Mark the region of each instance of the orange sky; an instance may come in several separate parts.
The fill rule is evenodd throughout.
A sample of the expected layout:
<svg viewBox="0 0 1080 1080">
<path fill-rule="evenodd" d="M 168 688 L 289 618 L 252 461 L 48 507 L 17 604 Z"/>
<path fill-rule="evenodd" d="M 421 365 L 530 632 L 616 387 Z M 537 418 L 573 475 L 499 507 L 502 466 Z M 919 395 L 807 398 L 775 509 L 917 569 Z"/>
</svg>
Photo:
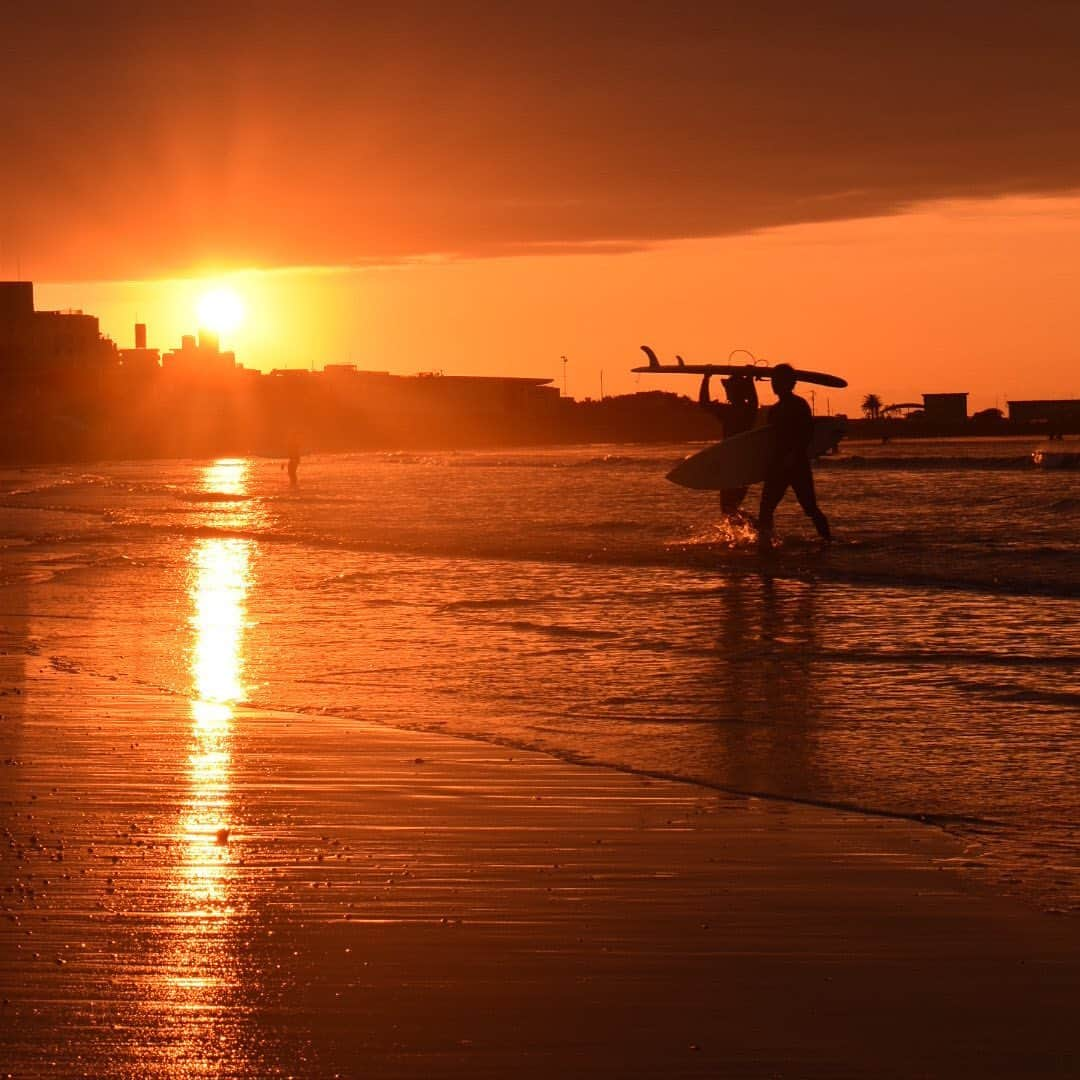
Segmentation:
<svg viewBox="0 0 1080 1080">
<path fill-rule="evenodd" d="M 129 346 L 136 317 L 149 323 L 151 344 L 166 348 L 194 327 L 196 302 L 209 282 L 228 281 L 246 300 L 246 324 L 225 342 L 247 366 L 267 368 L 341 362 L 402 373 L 439 369 L 456 374 L 515 374 L 562 379 L 561 355 L 568 355 L 567 384 L 574 397 L 598 396 L 602 370 L 607 394 L 659 387 L 694 394 L 697 384 L 680 377 L 633 376 L 628 370 L 641 361 L 637 345 L 650 342 L 663 356 L 723 362 L 732 348 L 745 346 L 761 357 L 844 374 L 852 389 L 828 395 L 832 409 L 854 412 L 862 395 L 874 391 L 888 401 L 917 399 L 923 391 L 968 390 L 973 410 L 1014 398 L 1080 395 L 1080 348 L 1075 339 L 1075 298 L 1080 292 L 1080 197 L 938 203 L 903 215 L 781 228 L 728 239 L 672 242 L 642 251 L 613 255 L 559 255 L 430 262 L 352 269 L 292 269 L 152 282 L 41 284 L 36 293 L 41 307 L 82 307 L 101 316 L 104 331 Z"/>
<path fill-rule="evenodd" d="M 234 279 L 250 317 L 232 344 L 249 367 L 348 361 L 380 369 L 560 376 L 565 353 L 571 394 L 625 391 L 638 385 L 694 390 L 678 380 L 632 379 L 640 342 L 693 359 L 724 359 L 732 347 L 846 374 L 853 391 L 831 405 L 850 410 L 865 391 L 906 400 L 925 390 L 969 389 L 975 409 L 1010 397 L 1080 395 L 1070 319 L 1076 280 L 1080 163 L 1074 116 L 1079 97 L 1080 7 L 1047 1 L 868 4 L 862 2 L 658 5 L 364 3 L 312 0 L 306 5 L 194 0 L 180 9 L 109 0 L 83 8 L 47 3 L 24 8 L 6 25 L 0 67 L 0 276 L 35 278 L 40 306 L 75 306 L 101 315 L 105 332 L 128 344 L 136 315 L 150 324 L 152 343 L 166 348 L 192 327 L 198 294 L 224 271 L 255 267 Z"/>
</svg>

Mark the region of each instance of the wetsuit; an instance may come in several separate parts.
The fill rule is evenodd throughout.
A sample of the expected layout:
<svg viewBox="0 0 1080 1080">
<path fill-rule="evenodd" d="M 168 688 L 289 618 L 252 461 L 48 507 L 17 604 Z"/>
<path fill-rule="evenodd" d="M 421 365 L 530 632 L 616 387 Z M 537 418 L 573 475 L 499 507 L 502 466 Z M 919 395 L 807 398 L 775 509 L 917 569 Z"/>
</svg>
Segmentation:
<svg viewBox="0 0 1080 1080">
<path fill-rule="evenodd" d="M 752 380 L 744 387 L 733 386 L 730 391 L 725 383 L 725 390 L 735 395 L 735 400 L 726 403 L 714 402 L 708 397 L 708 376 L 703 380 L 698 403 L 712 413 L 721 422 L 724 439 L 748 431 L 753 427 L 757 412 L 757 395 Z M 728 516 L 736 514 L 748 491 L 747 487 L 720 490 L 721 511 Z"/>
<path fill-rule="evenodd" d="M 761 496 L 758 526 L 762 544 L 769 544 L 772 535 L 774 511 L 789 487 L 793 489 L 801 507 L 814 524 L 820 536 L 827 540 L 831 538 L 828 520 L 817 504 L 808 450 L 813 436 L 814 422 L 810 407 L 804 399 L 792 393 L 785 394 L 770 408 L 768 422 L 776 434 L 775 454 L 765 479 Z"/>
</svg>

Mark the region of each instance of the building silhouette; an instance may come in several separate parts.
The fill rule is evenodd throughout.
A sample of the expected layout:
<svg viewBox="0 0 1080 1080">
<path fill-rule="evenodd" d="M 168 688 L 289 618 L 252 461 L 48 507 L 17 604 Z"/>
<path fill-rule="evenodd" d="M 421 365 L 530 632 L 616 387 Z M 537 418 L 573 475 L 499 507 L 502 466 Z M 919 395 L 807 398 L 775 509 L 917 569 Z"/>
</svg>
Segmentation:
<svg viewBox="0 0 1080 1080">
<path fill-rule="evenodd" d="M 929 423 L 952 423 L 965 421 L 968 415 L 967 392 L 957 393 L 922 393 L 924 418 Z"/>
<path fill-rule="evenodd" d="M 1019 422 L 1041 424 L 1051 426 L 1065 426 L 1071 429 L 1080 427 L 1080 399 L 1052 399 L 1040 400 L 1008 401 L 1009 420 Z"/>
<path fill-rule="evenodd" d="M 98 318 L 79 311 L 35 311 L 33 282 L 24 281 L 0 281 L 0 379 L 7 381 L 81 381 L 101 375 L 117 362 L 117 352 L 113 343 L 100 334 Z"/>
<path fill-rule="evenodd" d="M 560 394 L 552 378 L 447 375 L 436 369 L 406 376 L 340 363 L 278 369 L 268 374 L 244 368 L 210 331 L 184 336 L 178 346 L 161 352 L 149 345 L 146 324 L 135 323 L 133 347 L 120 348 L 101 333 L 97 318 L 79 311 L 36 311 L 31 281 L 0 281 L 0 462 L 70 461 L 103 458 L 192 457 L 226 454 L 285 456 L 291 437 L 310 450 L 439 449 L 597 442 L 706 440 L 717 437 L 715 421 L 690 398 L 657 390 L 579 402 Z M 967 393 L 924 394 L 922 408 L 907 402 L 908 420 L 852 421 L 851 433 L 921 435 L 978 433 L 979 421 L 967 419 Z M 1080 401 L 1010 402 L 1007 423 L 1015 432 L 1080 430 Z"/>
<path fill-rule="evenodd" d="M 133 376 L 145 378 L 156 374 L 161 365 L 161 358 L 158 349 L 147 348 L 147 328 L 145 323 L 136 323 L 134 329 L 134 348 L 119 348 L 119 363 L 124 372 Z"/>
<path fill-rule="evenodd" d="M 233 351 L 221 351 L 218 335 L 202 328 L 197 338 L 193 335 L 183 335 L 179 348 L 167 351 L 162 358 L 162 368 L 167 372 L 180 376 L 210 378 L 226 375 L 238 369 Z"/>
</svg>

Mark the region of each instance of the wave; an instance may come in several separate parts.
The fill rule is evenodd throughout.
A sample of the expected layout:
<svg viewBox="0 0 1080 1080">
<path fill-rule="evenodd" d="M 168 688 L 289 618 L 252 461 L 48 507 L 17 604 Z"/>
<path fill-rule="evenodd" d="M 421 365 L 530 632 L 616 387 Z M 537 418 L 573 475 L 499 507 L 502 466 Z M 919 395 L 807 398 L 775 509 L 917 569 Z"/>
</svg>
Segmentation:
<svg viewBox="0 0 1080 1080">
<path fill-rule="evenodd" d="M 243 503 L 252 501 L 252 496 L 233 493 L 210 491 L 195 491 L 179 493 L 176 497 L 182 501 L 196 503 Z"/>
<path fill-rule="evenodd" d="M 1048 653 L 1044 654 L 1004 653 L 956 649 L 873 649 L 869 650 L 824 648 L 814 652 L 813 658 L 827 661 L 836 660 L 848 663 L 917 665 L 937 664 L 947 666 L 964 665 L 1001 667 L 1005 668 L 1046 667 L 1068 670 L 1075 669 L 1080 662 L 1080 653 Z"/>
<path fill-rule="evenodd" d="M 378 460 L 385 463 L 407 466 L 412 465 L 439 465 L 447 463 L 445 455 L 412 452 L 406 451 L 386 451 L 377 453 Z"/>
<path fill-rule="evenodd" d="M 325 579 L 310 587 L 317 589 L 338 587 L 344 585 L 365 583 L 383 578 L 383 574 L 375 570 L 357 570 L 337 574 Z"/>
<path fill-rule="evenodd" d="M 1026 689 L 1004 689 L 995 687 L 983 688 L 987 695 L 997 701 L 1013 703 L 1042 705 L 1072 709 L 1080 713 L 1080 693 L 1065 691 Z M 1080 666 L 1080 660 L 1074 659 L 1071 666 Z"/>
<path fill-rule="evenodd" d="M 4 498 L 14 498 L 52 493 L 60 491 L 69 491 L 74 481 L 61 481 L 51 480 L 14 487 L 0 492 Z"/>
<path fill-rule="evenodd" d="M 557 533 L 566 532 L 578 534 L 591 533 L 626 533 L 635 532 L 640 533 L 667 529 L 667 525 L 661 522 L 617 519 L 595 520 L 585 522 L 571 521 L 563 523 L 550 523 L 545 526 L 548 531 Z"/>
<path fill-rule="evenodd" d="M 681 447 L 674 452 L 662 455 L 598 454 L 581 458 L 565 458 L 552 449 L 549 460 L 544 460 L 544 449 L 539 449 L 527 455 L 484 458 L 465 458 L 441 462 L 456 468 L 523 469 L 535 470 L 539 468 L 561 470 L 641 468 L 670 470 L 677 462 L 687 455 L 687 447 Z"/>
<path fill-rule="evenodd" d="M 576 627 L 558 624 L 541 623 L 525 620 L 516 620 L 505 624 L 508 629 L 519 631 L 532 632 L 553 637 L 596 640 L 606 640 L 616 638 L 620 636 L 617 631 L 610 631 Z"/>
<path fill-rule="evenodd" d="M 564 467 L 571 468 L 615 468 L 626 467 L 641 468 L 641 467 L 670 469 L 679 459 L 681 455 L 647 456 L 635 455 L 605 454 L 581 460 L 567 462 Z"/>
<path fill-rule="evenodd" d="M 949 456 L 868 456 L 842 454 L 819 458 L 815 467 L 831 469 L 855 469 L 901 471 L 1006 471 L 1035 470 L 1030 455 L 999 457 Z"/>
<path fill-rule="evenodd" d="M 348 496 L 317 495 L 303 489 L 297 490 L 293 489 L 283 493 L 261 495 L 258 500 L 269 504 L 275 503 L 309 505 L 346 505 L 352 507 L 356 507 L 356 496 Z"/>
<path fill-rule="evenodd" d="M 952 568 L 943 565 L 935 571 L 918 572 L 908 568 L 893 570 L 886 568 L 862 569 L 853 567 L 843 568 L 834 566 L 818 571 L 813 568 L 791 573 L 790 576 L 853 585 L 927 589 L 1021 596 L 1039 596 L 1063 599 L 1080 598 L 1080 582 L 1073 573 L 1061 580 L 1053 580 L 1040 573 L 1040 568 L 1034 565 L 1029 576 L 996 574 L 991 571 L 980 572 L 966 567 Z M 933 557 L 932 551 L 926 554 Z"/>
<path fill-rule="evenodd" d="M 267 544 L 294 545 L 313 550 L 333 550 L 416 558 L 500 560 L 578 566 L 613 566 L 696 570 L 726 576 L 749 576 L 867 586 L 941 589 L 1013 595 L 1035 595 L 1068 598 L 1080 597 L 1080 576 L 1073 551 L 1057 543 L 1029 544 L 1018 560 L 1016 550 L 990 551 L 986 545 L 949 547 L 946 539 L 917 535 L 838 542 L 823 551 L 817 543 L 798 537 L 784 539 L 774 557 L 763 563 L 751 543 L 715 541 L 700 537 L 666 541 L 632 536 L 616 544 L 585 536 L 576 544 L 559 536 L 532 533 L 479 536 L 475 532 L 379 531 L 364 536 L 309 532 L 272 526 L 263 527 L 168 520 L 155 521 L 106 518 L 107 530 L 45 528 L 33 535 L 19 535 L 35 544 L 75 544 L 117 540 L 117 535 L 244 539 Z M 322 583 L 325 588 L 341 582 L 334 577 Z M 93 511 L 74 511 L 98 518 Z"/>
<path fill-rule="evenodd" d="M 442 605 L 436 610 L 443 612 L 466 610 L 501 610 L 528 607 L 541 605 L 555 598 L 551 597 L 508 597 L 506 598 L 476 599 L 465 599 L 454 601 Z"/>
</svg>

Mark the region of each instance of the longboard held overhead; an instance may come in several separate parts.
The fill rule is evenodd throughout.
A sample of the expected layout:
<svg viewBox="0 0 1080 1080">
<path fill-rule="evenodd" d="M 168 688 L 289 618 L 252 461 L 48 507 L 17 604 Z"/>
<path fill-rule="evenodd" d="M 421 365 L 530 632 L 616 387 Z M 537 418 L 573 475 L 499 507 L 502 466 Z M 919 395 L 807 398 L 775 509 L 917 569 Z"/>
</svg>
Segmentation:
<svg viewBox="0 0 1080 1080">
<path fill-rule="evenodd" d="M 775 367 L 771 366 L 750 364 L 687 364 L 679 356 L 677 364 L 665 364 L 660 362 L 652 348 L 644 344 L 641 348 L 649 359 L 649 364 L 630 369 L 635 373 L 719 375 L 746 374 L 758 380 L 770 378 L 775 371 Z M 801 369 L 793 369 L 794 376 L 798 381 L 842 389 L 848 385 L 846 379 L 830 374 Z"/>
</svg>

